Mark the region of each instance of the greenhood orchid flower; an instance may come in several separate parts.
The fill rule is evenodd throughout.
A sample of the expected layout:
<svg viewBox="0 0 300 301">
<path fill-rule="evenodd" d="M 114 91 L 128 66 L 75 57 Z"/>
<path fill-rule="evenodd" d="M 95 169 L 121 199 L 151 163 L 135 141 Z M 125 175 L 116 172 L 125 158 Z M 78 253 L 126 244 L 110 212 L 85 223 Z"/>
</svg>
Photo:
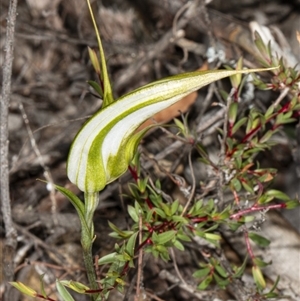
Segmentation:
<svg viewBox="0 0 300 301">
<path fill-rule="evenodd" d="M 258 69 L 253 70 L 232 70 L 198 71 L 178 75 L 157 81 L 137 89 L 125 95 L 106 106 L 95 114 L 82 128 L 77 135 L 72 145 L 68 160 L 67 172 L 70 181 L 76 184 L 80 190 L 90 193 L 96 192 L 101 190 L 109 183 L 113 181 L 123 174 L 127 169 L 135 153 L 138 143 L 147 129 L 135 134 L 136 129 L 146 120 L 156 113 L 170 106 L 192 92 L 219 79 L 238 74 L 257 71 L 262 71 Z"/>
</svg>

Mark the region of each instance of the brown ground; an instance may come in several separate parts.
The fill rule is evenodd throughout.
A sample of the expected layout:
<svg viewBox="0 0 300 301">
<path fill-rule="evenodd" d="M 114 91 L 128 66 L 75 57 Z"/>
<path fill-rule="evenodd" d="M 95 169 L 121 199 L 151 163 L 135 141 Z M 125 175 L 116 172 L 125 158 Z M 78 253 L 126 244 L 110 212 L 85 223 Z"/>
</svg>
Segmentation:
<svg viewBox="0 0 300 301">
<path fill-rule="evenodd" d="M 101 101 L 90 94 L 86 80 L 95 78 L 87 53 L 87 46 L 97 47 L 85 0 L 28 0 L 19 2 L 16 28 L 15 57 L 13 68 L 12 93 L 9 115 L 11 196 L 13 217 L 18 231 L 18 243 L 16 280 L 22 281 L 39 290 L 37 274 L 45 274 L 44 280 L 47 288 L 54 289 L 53 281 L 58 277 L 70 278 L 83 281 L 79 225 L 74 209 L 66 199 L 57 193 L 51 196 L 44 183 L 35 179 L 50 176 L 56 184 L 67 187 L 75 192 L 80 193 L 67 179 L 65 170 L 68 151 L 71 141 L 83 122 L 100 107 Z M 203 68 L 213 68 L 221 61 L 226 64 L 234 63 L 242 54 L 248 67 L 255 65 L 255 49 L 252 42 L 249 21 L 270 27 L 289 65 L 300 61 L 299 44 L 296 37 L 296 30 L 300 31 L 300 1 L 216 0 L 205 6 L 201 0 L 194 16 L 187 16 L 180 10 L 188 0 L 106 0 L 93 2 L 107 57 L 115 98 L 134 88 L 171 74 Z M 98 238 L 95 243 L 95 254 L 101 256 L 112 251 L 115 241 L 107 236 L 110 231 L 107 220 L 126 228 L 125 214 L 119 195 L 131 178 L 126 174 L 120 182 L 110 185 L 101 195 L 102 203 L 96 213 L 96 231 Z M 296 140 L 284 138 L 278 147 L 262 159 L 264 164 L 280 169 L 275 185 L 290 195 L 300 194 L 295 152 L 299 151 Z M 146 256 L 143 282 L 148 294 L 145 300 L 155 300 L 150 294 L 157 295 L 156 300 L 199 300 L 196 293 L 191 293 L 176 285 L 171 290 L 172 282 L 158 277 L 159 273 L 163 268 L 175 275 L 172 263 L 165 264 Z M 160 130 L 156 130 L 143 141 L 144 152 L 159 159 L 158 164 L 172 171 L 172 164 L 180 157 L 176 171 L 189 181 L 189 172 L 183 147 L 166 155 L 164 151 L 174 142 Z M 185 100 L 191 104 L 189 118 L 192 128 L 213 117 L 216 111 L 210 104 L 218 99 L 214 95 L 204 103 L 207 88 Z M 190 277 L 195 268 L 199 245 L 191 245 L 184 254 L 177 254 L 177 263 L 186 279 L 192 286 L 194 280 Z M 283 223 L 280 227 L 284 233 L 277 235 L 288 240 L 281 245 L 289 245 L 289 234 L 293 232 L 293 248 L 296 252 L 294 266 L 300 265 L 300 237 L 279 215 L 269 217 L 270 224 Z M 224 247 L 228 260 L 238 263 L 243 256 L 243 250 L 237 237 L 229 237 Z M 237 299 L 236 288 L 232 287 L 228 292 L 211 291 L 200 300 L 221 300 Z M 0 46 L 4 45 L 8 0 L 1 2 L 1 31 Z M 295 282 L 282 287 L 282 292 L 300 298 L 300 292 L 295 290 L 300 282 L 300 272 L 296 270 Z M 275 100 L 278 95 L 268 92 L 256 94 L 256 104 L 264 106 Z M 215 153 L 218 146 L 216 131 L 200 133 L 207 137 L 207 146 Z M 294 227 L 299 228 L 299 211 L 287 217 Z M 149 167 L 149 158 L 143 162 L 153 176 L 158 174 L 158 168 Z M 274 272 L 280 274 L 283 262 L 267 275 L 270 283 L 275 280 L 270 275 Z M 160 117 L 159 121 L 169 121 L 174 115 L 168 111 Z M 196 174 L 198 182 L 205 179 L 205 171 L 198 169 Z M 132 296 L 126 297 L 116 294 L 110 300 L 132 300 Z M 166 179 L 166 175 L 159 173 L 168 190 L 174 189 Z M 285 249 L 283 255 L 288 263 L 292 252 Z M 27 299 L 17 294 L 14 301 Z M 0 233 L 3 238 L 5 229 L 1 226 Z M 88 300 L 83 295 L 75 300 Z M 174 198 L 179 196 L 176 192 L 170 192 Z M 175 110 L 187 111 L 183 106 Z"/>
</svg>

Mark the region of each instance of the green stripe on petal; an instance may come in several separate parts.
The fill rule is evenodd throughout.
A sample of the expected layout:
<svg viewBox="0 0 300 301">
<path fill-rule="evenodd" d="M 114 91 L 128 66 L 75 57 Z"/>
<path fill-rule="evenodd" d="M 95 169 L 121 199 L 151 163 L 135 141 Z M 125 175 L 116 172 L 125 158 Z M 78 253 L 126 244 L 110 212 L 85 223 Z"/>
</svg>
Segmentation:
<svg viewBox="0 0 300 301">
<path fill-rule="evenodd" d="M 264 71 L 270 69 L 254 69 L 250 70 L 227 70 L 205 71 L 197 71 L 178 75 L 157 81 L 137 89 L 132 92 L 125 95 L 103 108 L 84 124 L 74 140 L 69 154 L 67 171 L 70 181 L 76 184 L 80 190 L 90 193 L 102 190 L 106 184 L 111 182 L 117 178 L 125 172 L 133 157 L 138 143 L 141 138 L 143 133 L 139 135 L 134 134 L 135 130 L 146 120 L 158 112 L 170 106 L 181 99 L 185 96 L 217 80 L 230 76 L 244 73 Z"/>
</svg>

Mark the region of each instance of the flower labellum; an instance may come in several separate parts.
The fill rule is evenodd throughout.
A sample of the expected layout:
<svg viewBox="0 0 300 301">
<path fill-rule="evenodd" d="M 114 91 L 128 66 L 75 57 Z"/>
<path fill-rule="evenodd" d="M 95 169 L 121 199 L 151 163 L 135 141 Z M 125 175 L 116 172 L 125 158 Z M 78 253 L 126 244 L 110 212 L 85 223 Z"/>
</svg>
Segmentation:
<svg viewBox="0 0 300 301">
<path fill-rule="evenodd" d="M 83 126 L 73 141 L 69 155 L 67 165 L 67 171 L 69 179 L 79 187 L 79 189 L 87 193 L 93 193 L 102 190 L 106 185 L 121 176 L 127 169 L 135 153 L 138 144 L 147 129 L 135 134 L 136 129 L 146 120 L 158 112 L 170 106 L 190 93 L 195 91 L 206 85 L 220 79 L 238 74 L 263 71 L 268 69 L 252 69 L 250 70 L 226 70 L 198 71 L 177 75 L 157 81 L 137 89 L 106 105 L 88 120 Z"/>
</svg>

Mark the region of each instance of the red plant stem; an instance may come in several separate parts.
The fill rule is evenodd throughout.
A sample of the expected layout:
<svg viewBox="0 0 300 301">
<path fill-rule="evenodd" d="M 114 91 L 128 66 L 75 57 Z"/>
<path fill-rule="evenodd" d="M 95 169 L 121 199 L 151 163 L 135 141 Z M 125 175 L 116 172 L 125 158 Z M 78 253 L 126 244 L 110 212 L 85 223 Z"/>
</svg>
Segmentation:
<svg viewBox="0 0 300 301">
<path fill-rule="evenodd" d="M 137 183 L 139 177 L 138 176 L 136 169 L 131 167 L 130 165 L 128 168 L 132 176 Z"/>
<path fill-rule="evenodd" d="M 250 255 L 252 261 L 252 263 L 254 258 L 255 258 L 252 248 L 250 244 L 250 241 L 247 229 L 244 231 L 246 246 L 247 250 L 249 255 Z"/>
<path fill-rule="evenodd" d="M 56 301 L 56 300 L 49 297 L 44 297 L 43 295 L 37 294 L 36 293 L 35 298 L 45 299 L 43 300 L 52 301 Z"/>
<path fill-rule="evenodd" d="M 247 134 L 244 137 L 241 142 L 242 143 L 244 143 L 248 141 L 261 127 L 262 126 L 261 123 L 260 123 Z M 268 122 L 267 120 L 266 124 Z"/>
<path fill-rule="evenodd" d="M 254 212 L 266 210 L 275 209 L 281 209 L 286 208 L 286 204 L 284 203 L 279 203 L 281 204 L 276 204 L 264 206 L 259 206 L 255 205 L 251 207 L 240 211 L 236 213 L 231 215 L 230 218 L 230 219 L 234 219 L 237 220 L 241 217 L 247 214 Z"/>
</svg>

